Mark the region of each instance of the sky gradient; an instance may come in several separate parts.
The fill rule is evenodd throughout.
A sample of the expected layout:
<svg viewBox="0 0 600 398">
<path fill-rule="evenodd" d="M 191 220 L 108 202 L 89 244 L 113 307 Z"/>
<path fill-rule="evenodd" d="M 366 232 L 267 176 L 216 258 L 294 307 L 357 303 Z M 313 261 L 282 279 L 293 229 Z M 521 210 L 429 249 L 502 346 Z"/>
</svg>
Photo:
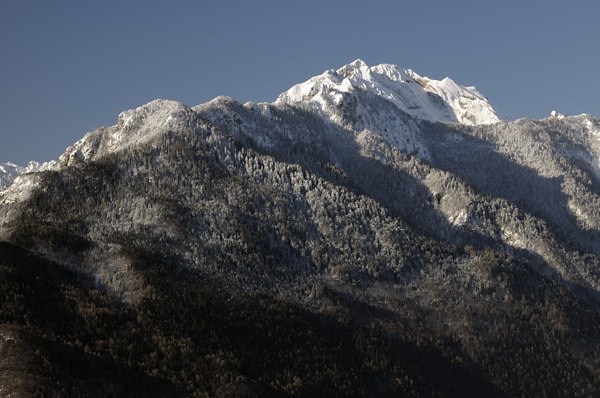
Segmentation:
<svg viewBox="0 0 600 398">
<path fill-rule="evenodd" d="M 115 124 L 119 113 L 158 98 L 178 100 L 192 107 L 223 94 L 241 101 L 271 101 L 294 84 L 361 57 L 367 64 L 392 63 L 437 80 L 449 76 L 461 85 L 474 85 L 495 107 L 512 118 L 543 118 L 553 110 L 569 115 L 587 113 L 600 117 L 599 80 L 600 3 L 591 1 L 419 1 L 260 1 L 151 1 L 53 1 L 3 0 L 0 4 L 0 161 L 24 165 L 30 160 L 45 161 L 58 158 L 68 146 L 96 127 Z"/>
</svg>

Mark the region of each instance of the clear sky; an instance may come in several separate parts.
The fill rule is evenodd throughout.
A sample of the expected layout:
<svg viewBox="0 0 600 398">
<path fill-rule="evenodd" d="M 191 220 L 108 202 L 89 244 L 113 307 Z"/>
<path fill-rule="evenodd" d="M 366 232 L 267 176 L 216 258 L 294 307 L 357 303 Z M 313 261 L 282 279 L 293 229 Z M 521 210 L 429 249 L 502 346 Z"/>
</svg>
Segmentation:
<svg viewBox="0 0 600 398">
<path fill-rule="evenodd" d="M 360 58 L 370 65 L 390 62 L 437 80 L 449 76 L 462 85 L 475 85 L 497 108 L 512 118 L 547 116 L 553 109 L 566 114 L 588 113 L 599 117 L 600 1 L 477 0 L 363 1 L 346 0 L 294 1 L 172 0 L 168 1 L 2 0 L 0 4 L 0 163 L 10 161 L 23 165 L 29 160 L 44 161 L 57 158 L 70 144 L 98 126 L 115 124 L 119 113 L 158 98 L 177 100 L 191 106 L 228 94 L 240 101 L 273 101 L 280 92 L 310 77 Z"/>
</svg>

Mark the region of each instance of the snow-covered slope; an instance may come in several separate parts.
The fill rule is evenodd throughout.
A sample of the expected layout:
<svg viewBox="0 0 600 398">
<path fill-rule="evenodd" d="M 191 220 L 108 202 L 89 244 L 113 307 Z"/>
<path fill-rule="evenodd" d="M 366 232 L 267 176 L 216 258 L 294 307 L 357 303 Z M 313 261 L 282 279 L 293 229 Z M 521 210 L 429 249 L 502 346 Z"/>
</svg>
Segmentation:
<svg viewBox="0 0 600 398">
<path fill-rule="evenodd" d="M 78 141 L 66 149 L 65 153 L 57 160 L 42 163 L 31 161 L 25 168 L 9 162 L 0 164 L 0 191 L 4 191 L 4 197 L 21 197 L 22 186 L 29 186 L 34 179 L 24 179 L 19 182 L 19 176 L 40 171 L 53 170 L 94 159 L 107 154 L 116 152 L 136 144 L 140 144 L 148 141 L 159 134 L 185 126 L 189 127 L 196 122 L 193 111 L 185 105 L 175 101 L 158 99 L 137 108 L 125 111 L 120 114 L 116 125 L 109 127 L 102 127 L 86 134 Z M 7 190 L 14 185 L 12 191 Z"/>
<path fill-rule="evenodd" d="M 34 161 L 30 161 L 27 166 L 23 167 L 17 165 L 11 162 L 5 163 L 0 164 L 0 191 L 7 187 L 11 185 L 20 175 L 35 172 L 48 170 L 52 169 L 56 167 L 56 162 L 54 161 L 47 162 L 41 163 Z"/>
<path fill-rule="evenodd" d="M 498 113 L 489 103 L 486 98 L 477 91 L 475 87 L 466 87 L 459 85 L 448 77 L 440 81 L 420 76 L 410 69 L 404 70 L 395 65 L 385 64 L 370 67 L 361 60 L 357 60 L 336 70 L 329 70 L 293 87 L 279 96 L 276 103 L 287 103 L 292 104 L 303 103 L 316 108 L 328 116 L 335 113 L 335 109 L 342 105 L 348 96 L 362 90 L 378 96 L 393 103 L 401 110 L 419 119 L 444 122 L 457 122 L 471 125 L 496 123 L 502 120 Z"/>
<path fill-rule="evenodd" d="M 18 175 L 21 174 L 21 170 L 23 168 L 13 163 L 6 163 L 0 164 L 0 189 L 11 184 Z"/>
<path fill-rule="evenodd" d="M 182 103 L 168 100 L 158 99 L 134 109 L 125 111 L 119 115 L 117 124 L 111 127 L 103 127 L 87 134 L 81 139 L 67 149 L 64 154 L 60 157 L 59 162 L 65 165 L 70 165 L 93 159 L 106 154 L 122 150 L 132 145 L 143 143 L 162 133 L 179 128 L 183 125 L 189 126 L 194 122 L 193 111 Z"/>
</svg>

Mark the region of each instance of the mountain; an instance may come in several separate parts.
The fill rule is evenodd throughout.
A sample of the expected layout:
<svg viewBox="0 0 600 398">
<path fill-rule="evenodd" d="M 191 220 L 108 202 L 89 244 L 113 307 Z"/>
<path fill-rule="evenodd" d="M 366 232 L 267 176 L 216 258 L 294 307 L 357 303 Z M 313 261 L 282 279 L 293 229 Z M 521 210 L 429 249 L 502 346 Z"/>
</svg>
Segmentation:
<svg viewBox="0 0 600 398">
<path fill-rule="evenodd" d="M 0 382 L 0 395 L 142 396 L 595 396 L 600 384 L 600 120 L 588 115 L 505 121 L 474 87 L 461 87 L 448 78 L 438 82 L 388 64 L 370 67 L 359 60 L 290 88 L 273 103 L 241 103 L 224 96 L 194 107 L 161 99 L 120 114 L 116 124 L 86 134 L 47 169 L 21 175 L 0 193 Z"/>
</svg>

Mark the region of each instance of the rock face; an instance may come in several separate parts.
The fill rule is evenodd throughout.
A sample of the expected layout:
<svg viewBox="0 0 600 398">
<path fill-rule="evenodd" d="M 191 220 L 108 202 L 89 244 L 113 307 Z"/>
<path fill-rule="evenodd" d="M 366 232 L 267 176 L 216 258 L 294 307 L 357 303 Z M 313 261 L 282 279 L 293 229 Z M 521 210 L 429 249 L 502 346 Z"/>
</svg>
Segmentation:
<svg viewBox="0 0 600 398">
<path fill-rule="evenodd" d="M 40 385 L 13 384 L 46 395 L 236 396 L 395 395 L 428 396 L 590 396 L 598 393 L 600 374 L 600 121 L 589 115 L 505 122 L 475 88 L 459 86 L 448 78 L 438 82 L 392 65 L 367 66 L 359 60 L 290 88 L 273 103 L 240 103 L 225 96 L 192 108 L 173 101 L 158 100 L 121 114 L 116 125 L 91 132 L 70 147 L 50 169 L 22 175 L 0 193 L 0 287 L 5 303 L 0 308 L 0 326 L 11 324 L 12 357 L 27 351 L 27 367 L 17 368 L 16 375 L 35 374 Z"/>
</svg>

